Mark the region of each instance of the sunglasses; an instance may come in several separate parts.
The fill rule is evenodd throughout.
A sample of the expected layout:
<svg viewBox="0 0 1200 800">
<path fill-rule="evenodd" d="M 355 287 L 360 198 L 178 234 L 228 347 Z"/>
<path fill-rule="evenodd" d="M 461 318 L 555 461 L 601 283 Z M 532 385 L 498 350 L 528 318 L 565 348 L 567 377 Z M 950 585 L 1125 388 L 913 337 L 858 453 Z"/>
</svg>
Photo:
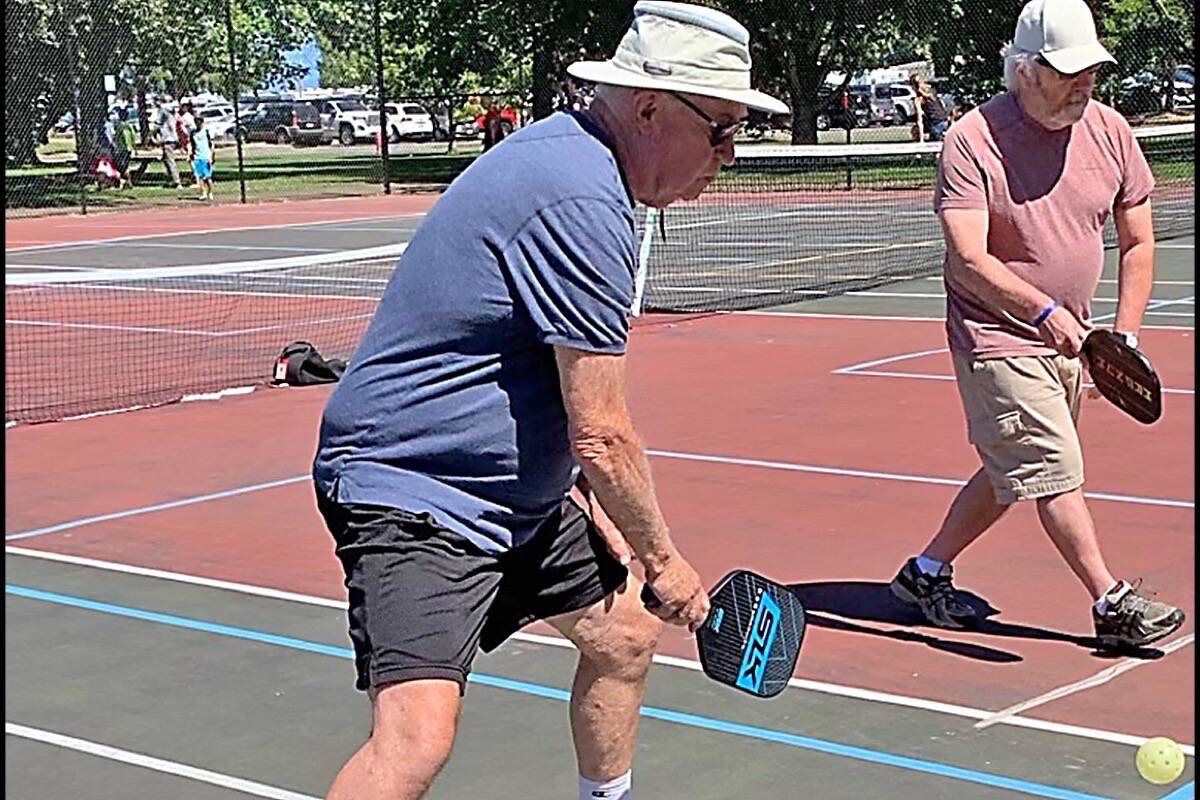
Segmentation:
<svg viewBox="0 0 1200 800">
<path fill-rule="evenodd" d="M 708 124 L 710 143 L 713 148 L 718 148 L 730 141 L 742 130 L 746 123 L 745 118 L 731 123 L 719 123 L 699 107 L 685 97 L 674 92 L 668 92 L 674 97 L 694 112 Z"/>
<path fill-rule="evenodd" d="M 1060 71 L 1051 64 L 1040 53 L 1034 57 L 1034 61 L 1041 66 L 1051 70 L 1062 79 L 1074 79 L 1080 76 L 1094 71 L 1098 71 L 1099 65 L 1087 68 L 1074 73 L 1068 73 Z"/>
</svg>

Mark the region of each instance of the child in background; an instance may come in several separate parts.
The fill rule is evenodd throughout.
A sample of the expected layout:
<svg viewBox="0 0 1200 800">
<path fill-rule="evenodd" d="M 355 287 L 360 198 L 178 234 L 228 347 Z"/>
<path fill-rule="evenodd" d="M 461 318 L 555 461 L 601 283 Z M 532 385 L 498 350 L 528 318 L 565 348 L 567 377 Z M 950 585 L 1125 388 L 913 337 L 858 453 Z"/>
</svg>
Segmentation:
<svg viewBox="0 0 1200 800">
<path fill-rule="evenodd" d="M 193 164 L 193 169 L 199 190 L 201 200 L 211 201 L 213 188 L 213 168 L 215 152 L 210 131 L 204 127 L 204 118 L 200 116 L 195 116 L 195 128 L 191 138 L 191 157 Z"/>
</svg>

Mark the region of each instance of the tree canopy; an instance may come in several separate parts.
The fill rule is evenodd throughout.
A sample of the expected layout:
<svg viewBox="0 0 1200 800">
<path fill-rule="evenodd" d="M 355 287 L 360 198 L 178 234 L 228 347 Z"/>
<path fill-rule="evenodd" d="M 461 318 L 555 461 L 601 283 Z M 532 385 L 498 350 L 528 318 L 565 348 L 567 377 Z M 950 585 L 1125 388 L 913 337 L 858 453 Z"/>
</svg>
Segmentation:
<svg viewBox="0 0 1200 800">
<path fill-rule="evenodd" d="M 59 116 L 74 109 L 77 85 L 85 136 L 107 111 L 103 75 L 120 76 L 120 92 L 132 99 L 160 90 L 176 95 L 207 90 L 227 95 L 301 76 L 305 68 L 288 63 L 284 54 L 312 41 L 321 49 L 320 76 L 323 86 L 374 85 L 376 77 L 372 0 L 229 0 L 192 7 L 186 16 L 169 0 L 8 0 L 6 7 L 6 152 L 10 162 L 32 162 L 36 145 Z M 751 30 L 756 85 L 782 97 L 792 108 L 792 141 L 815 141 L 818 90 L 832 71 L 849 75 L 913 58 L 931 61 L 938 75 L 947 78 L 958 96 L 980 101 L 1001 87 L 1000 47 L 1011 37 L 1020 4 L 965 0 L 935 3 L 906 0 L 700 0 L 730 12 Z M 384 80 L 389 96 L 442 96 L 491 91 L 519 96 L 537 118 L 549 113 L 566 64 L 584 55 L 603 58 L 611 54 L 628 24 L 633 3 L 586 0 L 379 0 Z M 1167 80 L 1179 62 L 1187 62 L 1193 49 L 1194 5 L 1190 0 L 1092 0 L 1102 36 L 1120 62 L 1108 81 L 1109 92 L 1122 77 L 1146 71 Z M 225 23 L 226 1 L 231 9 L 239 82 L 233 87 L 228 70 L 230 43 Z"/>
</svg>

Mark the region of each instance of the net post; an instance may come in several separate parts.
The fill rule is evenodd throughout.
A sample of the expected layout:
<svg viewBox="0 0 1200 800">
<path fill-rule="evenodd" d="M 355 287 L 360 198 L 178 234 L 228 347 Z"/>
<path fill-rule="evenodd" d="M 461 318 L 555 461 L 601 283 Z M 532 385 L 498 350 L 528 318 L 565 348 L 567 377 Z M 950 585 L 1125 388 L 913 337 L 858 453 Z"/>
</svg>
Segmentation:
<svg viewBox="0 0 1200 800">
<path fill-rule="evenodd" d="M 69 30 L 70 42 L 70 58 L 73 98 L 74 129 L 76 158 L 76 178 L 79 188 L 81 214 L 87 215 L 88 211 L 86 184 L 87 180 L 87 165 L 83 145 L 81 121 L 81 114 L 79 62 L 79 53 L 77 32 L 73 21 Z"/>
<path fill-rule="evenodd" d="M 635 276 L 634 295 L 631 307 L 631 316 L 636 317 L 641 316 L 644 298 L 644 291 L 648 270 L 653 232 L 660 212 L 657 208 L 648 207 L 646 213 L 643 232 L 643 237 L 640 245 L 637 269 Z"/>
<path fill-rule="evenodd" d="M 843 121 L 845 128 L 845 144 L 849 146 L 852 142 L 851 128 L 852 116 L 852 110 L 850 106 L 848 85 L 843 84 L 842 106 L 843 110 Z M 851 158 L 848 153 L 846 161 L 846 188 L 848 191 L 852 189 L 852 163 Z M 849 73 L 848 71 L 846 80 L 849 81 Z"/>
<path fill-rule="evenodd" d="M 375 56 L 377 91 L 379 96 L 380 124 L 379 139 L 383 173 L 383 190 L 385 195 L 391 195 L 389 158 L 390 144 L 390 138 L 387 123 L 387 114 L 386 105 L 387 99 L 384 75 L 381 35 L 381 0 L 371 0 L 372 8 L 372 20 Z"/>
<path fill-rule="evenodd" d="M 234 110 L 235 125 L 234 134 L 236 146 L 240 195 L 240 203 L 246 204 L 246 192 L 242 136 L 240 134 L 239 83 L 236 70 L 235 49 L 235 42 L 231 8 L 232 0 L 224 0 L 224 12 L 227 38 L 229 61 L 229 84 Z"/>
</svg>

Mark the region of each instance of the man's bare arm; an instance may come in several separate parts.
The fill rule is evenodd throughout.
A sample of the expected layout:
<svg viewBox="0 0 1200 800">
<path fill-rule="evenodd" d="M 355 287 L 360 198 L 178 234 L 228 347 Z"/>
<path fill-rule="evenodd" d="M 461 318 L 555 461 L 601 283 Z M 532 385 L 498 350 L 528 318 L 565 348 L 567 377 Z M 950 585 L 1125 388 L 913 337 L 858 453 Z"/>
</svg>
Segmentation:
<svg viewBox="0 0 1200 800">
<path fill-rule="evenodd" d="M 1150 200 L 1129 208 L 1117 207 L 1114 211 L 1114 221 L 1116 226 L 1120 256 L 1118 275 L 1118 303 L 1113 329 L 1118 331 L 1136 334 L 1141 326 L 1145 310 L 1152 292 L 1154 277 L 1154 255 L 1155 245 Z"/>
<path fill-rule="evenodd" d="M 1007 312 L 1015 318 L 1034 323 L 1056 300 L 1021 278 L 987 250 L 988 219 L 987 210 L 967 209 L 944 209 L 940 215 L 948 253 L 946 276 L 948 282 L 993 308 Z M 1057 307 L 1042 318 L 1038 327 L 1043 340 L 1061 354 L 1071 357 L 1079 356 L 1087 330 L 1079 320 L 1080 310 Z"/>
</svg>

